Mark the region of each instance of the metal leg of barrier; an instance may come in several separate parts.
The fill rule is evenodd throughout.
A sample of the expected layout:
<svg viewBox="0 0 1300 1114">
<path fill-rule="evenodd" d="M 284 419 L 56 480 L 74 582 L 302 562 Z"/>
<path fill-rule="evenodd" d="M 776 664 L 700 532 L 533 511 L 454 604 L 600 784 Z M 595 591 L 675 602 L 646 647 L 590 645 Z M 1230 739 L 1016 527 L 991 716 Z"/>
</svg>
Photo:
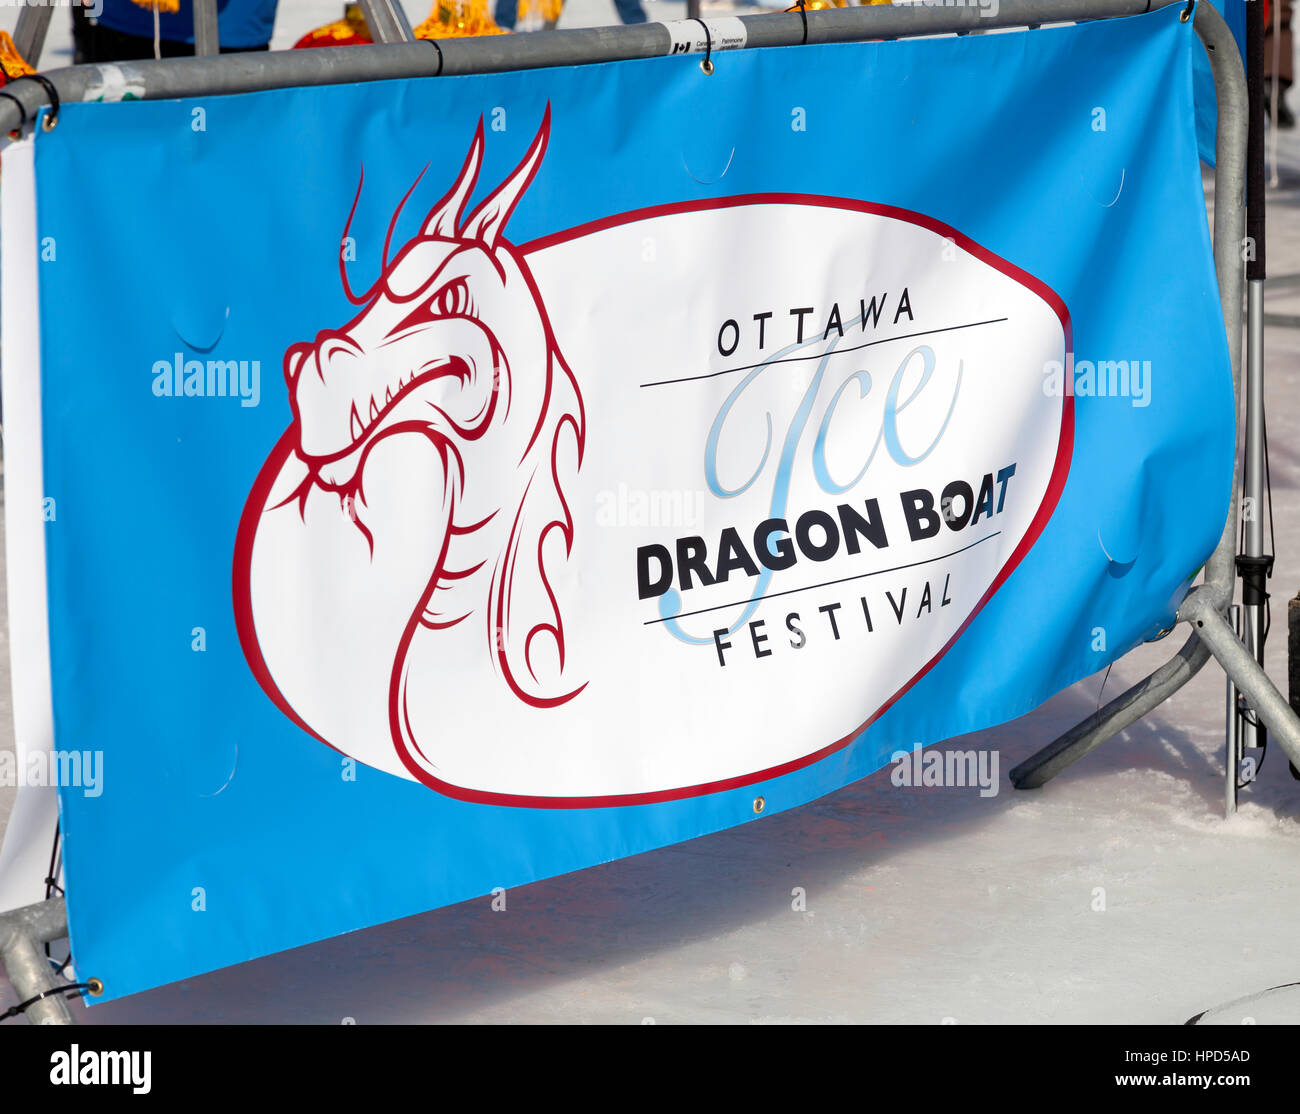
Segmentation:
<svg viewBox="0 0 1300 1114">
<path fill-rule="evenodd" d="M 24 5 L 19 15 L 13 35 L 14 44 L 21 56 L 34 68 L 39 69 L 39 59 L 42 52 L 53 10 L 53 5 L 38 2 Z"/>
<path fill-rule="evenodd" d="M 1239 638 L 1213 598 L 1200 589 L 1189 594 L 1179 612 L 1180 619 L 1190 622 L 1268 730 L 1270 739 L 1280 745 L 1292 763 L 1300 765 L 1300 720 L 1248 649 Z"/>
<path fill-rule="evenodd" d="M 399 0 L 359 0 L 366 23 L 375 43 L 390 43 L 413 42 L 414 36 L 410 23 Z"/>
<path fill-rule="evenodd" d="M 1267 618 L 1266 569 L 1271 570 L 1271 558 L 1264 557 L 1264 514 L 1265 468 L 1263 374 L 1263 280 L 1247 281 L 1247 313 L 1245 379 L 1245 426 L 1242 541 L 1241 556 L 1237 562 L 1242 581 L 1242 607 L 1244 640 L 1259 665 L 1263 665 Z M 1242 728 L 1246 744 L 1256 748 L 1265 746 L 1266 738 L 1262 724 L 1246 725 Z"/>
<path fill-rule="evenodd" d="M 1245 724 L 1239 705 L 1239 690 L 1229 675 L 1226 680 L 1225 730 L 1225 815 L 1230 816 L 1237 811 L 1239 791 L 1238 785 L 1242 761 L 1244 756 Z M 1240 640 L 1242 632 L 1242 618 L 1240 605 L 1233 604 L 1228 610 L 1228 620 L 1235 634 Z"/>
<path fill-rule="evenodd" d="M 1206 49 L 1214 78 L 1218 107 L 1215 174 L 1214 255 L 1233 378 L 1235 407 L 1241 409 L 1242 313 L 1244 270 L 1241 251 L 1245 230 L 1246 141 L 1248 122 L 1247 92 L 1241 59 L 1227 26 L 1209 3 L 1198 3 L 1194 25 Z M 1016 789 L 1035 789 L 1162 703 L 1191 679 L 1212 655 L 1227 665 L 1217 646 L 1209 643 L 1199 627 L 1173 659 L 1084 721 L 1014 768 L 1009 775 Z M 1205 568 L 1204 584 L 1189 594 L 1178 617 L 1186 622 L 1185 609 L 1194 598 L 1202 601 L 1197 608 L 1210 607 L 1227 627 L 1220 613 L 1231 603 L 1235 584 L 1235 555 L 1238 514 L 1237 497 L 1241 464 L 1239 459 L 1235 464 L 1229 507 L 1221 537 Z M 1263 415 L 1253 408 L 1247 412 L 1246 446 L 1253 445 Z M 1288 725 L 1300 732 L 1300 720 L 1287 708 Z M 1280 716 L 1264 713 L 1263 718 L 1273 724 Z M 1239 684 L 1250 701 L 1252 688 Z"/>
<path fill-rule="evenodd" d="M 214 56 L 220 54 L 217 4 L 217 0 L 193 0 L 193 16 L 195 56 Z"/>
<path fill-rule="evenodd" d="M 1016 789 L 1031 789 L 1040 787 L 1057 774 L 1157 707 L 1195 675 L 1211 657 L 1211 651 L 1194 633 L 1171 660 L 1010 771 L 1010 780 Z"/>
<path fill-rule="evenodd" d="M 59 987 L 60 983 L 39 945 L 63 938 L 68 934 L 65 899 L 56 898 L 0 914 L 0 961 L 20 1003 Z M 32 1003 L 24 1013 L 32 1024 L 75 1024 L 63 994 L 54 994 Z"/>
</svg>

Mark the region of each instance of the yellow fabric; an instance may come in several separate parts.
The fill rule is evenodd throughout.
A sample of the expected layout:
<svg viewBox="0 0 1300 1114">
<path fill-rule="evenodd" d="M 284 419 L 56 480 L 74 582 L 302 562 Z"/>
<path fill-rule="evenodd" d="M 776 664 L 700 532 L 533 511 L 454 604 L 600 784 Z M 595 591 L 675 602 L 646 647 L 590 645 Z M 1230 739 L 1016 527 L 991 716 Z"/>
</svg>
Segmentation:
<svg viewBox="0 0 1300 1114">
<path fill-rule="evenodd" d="M 156 5 L 161 14 L 174 14 L 178 12 L 180 5 L 179 0 L 132 0 L 132 2 L 148 11 L 152 11 Z"/>
<path fill-rule="evenodd" d="M 545 22 L 551 22 L 558 21 L 563 7 L 563 0 L 518 0 L 517 9 L 517 17 L 520 24 L 524 24 L 531 19 L 535 19 Z"/>
<path fill-rule="evenodd" d="M 494 21 L 489 11 L 487 0 L 434 0 L 433 8 L 428 18 L 413 29 L 416 39 L 432 39 L 505 33 Z M 558 4 L 560 0 L 549 0 Z"/>
</svg>

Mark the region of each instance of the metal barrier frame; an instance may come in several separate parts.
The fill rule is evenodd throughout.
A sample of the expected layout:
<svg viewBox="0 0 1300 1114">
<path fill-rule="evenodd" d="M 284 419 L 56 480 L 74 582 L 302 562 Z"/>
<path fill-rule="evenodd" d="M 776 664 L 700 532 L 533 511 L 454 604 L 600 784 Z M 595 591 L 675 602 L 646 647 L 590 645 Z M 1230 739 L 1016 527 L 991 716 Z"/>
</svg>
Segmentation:
<svg viewBox="0 0 1300 1114">
<path fill-rule="evenodd" d="M 61 989 L 69 984 L 60 982 L 40 945 L 67 937 L 66 901 L 61 897 L 0 914 L 0 960 L 20 1003 L 32 1001 L 24 1012 L 31 1024 L 74 1024 L 73 1019 Z"/>
<path fill-rule="evenodd" d="M 229 94 L 290 87 L 586 65 L 665 56 L 680 51 L 664 23 L 638 25 L 366 46 L 76 66 L 43 74 L 59 97 L 54 104 L 42 82 L 22 78 L 7 85 L 0 103 L 0 134 L 32 125 L 43 107 L 42 128 L 56 127 L 58 104 L 126 93 L 142 100 Z M 917 0 L 890 5 L 769 14 L 742 18 L 748 37 L 743 49 L 868 40 L 889 40 L 1131 16 L 1182 3 L 1209 56 L 1218 102 L 1213 251 L 1233 377 L 1234 417 L 1241 412 L 1241 389 L 1247 129 L 1247 93 L 1243 61 L 1224 19 L 1210 4 L 1187 0 L 1002 0 L 993 15 L 975 0 Z M 1203 582 L 1188 592 L 1176 616 L 1194 629 L 1184 645 L 1170 661 L 1010 772 L 1016 788 L 1035 788 L 1168 699 L 1214 656 L 1294 764 L 1300 767 L 1300 721 L 1225 618 L 1234 594 L 1242 436 L 1237 436 L 1232 491 L 1221 537 L 1205 566 Z M 0 960 L 23 1001 L 59 985 L 36 945 L 66 934 L 65 902 L 60 898 L 0 915 Z M 34 1003 L 27 1012 L 32 1021 L 71 1023 L 71 1013 L 56 994 Z M 1252 445 L 1259 431 L 1252 406 L 1243 440 Z M 395 10 L 389 0 L 368 0 Z"/>
</svg>

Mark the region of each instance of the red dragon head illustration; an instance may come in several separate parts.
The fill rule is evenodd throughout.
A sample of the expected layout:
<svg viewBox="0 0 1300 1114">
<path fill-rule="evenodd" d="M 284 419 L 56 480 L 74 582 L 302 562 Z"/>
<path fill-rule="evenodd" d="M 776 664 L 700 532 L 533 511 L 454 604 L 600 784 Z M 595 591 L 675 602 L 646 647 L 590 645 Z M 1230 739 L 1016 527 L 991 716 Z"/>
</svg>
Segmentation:
<svg viewBox="0 0 1300 1114">
<path fill-rule="evenodd" d="M 380 277 L 362 295 L 352 292 L 341 252 L 343 292 L 361 310 L 350 322 L 289 347 L 283 359 L 293 421 L 262 470 L 242 520 L 235 567 L 236 610 L 245 653 L 264 687 L 291 717 L 325 741 L 356 754 L 343 740 L 374 736 L 372 715 L 351 710 L 357 701 L 382 700 L 392 744 L 413 773 L 410 751 L 423 754 L 408 696 L 454 683 L 426 652 L 431 640 L 454 636 L 457 655 L 482 654 L 465 668 L 491 664 L 514 697 L 538 708 L 563 704 L 582 690 L 566 671 L 564 624 L 552 582 L 573 548 L 573 526 L 560 479 L 581 464 L 586 429 L 578 386 L 557 347 L 544 306 L 524 258 L 502 233 L 543 159 L 549 132 L 549 110 L 518 167 L 467 215 L 485 147 L 481 120 L 459 177 L 425 218 L 420 232 L 388 260 L 393 230 L 418 177 L 389 222 Z M 327 694 L 336 685 L 352 690 L 345 705 Z M 360 184 L 344 229 L 345 244 L 362 190 Z"/>
</svg>

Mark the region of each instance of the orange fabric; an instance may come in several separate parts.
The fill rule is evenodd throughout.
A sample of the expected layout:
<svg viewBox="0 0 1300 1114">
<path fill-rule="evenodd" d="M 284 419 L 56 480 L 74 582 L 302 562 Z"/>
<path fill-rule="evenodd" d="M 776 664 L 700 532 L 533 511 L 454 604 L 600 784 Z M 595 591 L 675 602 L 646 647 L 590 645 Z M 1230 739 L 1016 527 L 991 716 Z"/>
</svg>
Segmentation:
<svg viewBox="0 0 1300 1114">
<path fill-rule="evenodd" d="M 169 14 L 174 14 L 178 12 L 180 5 L 179 0 L 132 0 L 132 2 L 148 11 L 152 11 L 156 5 L 160 13 Z"/>
<path fill-rule="evenodd" d="M 6 83 L 10 80 L 30 75 L 36 72 L 20 55 L 12 38 L 8 32 L 0 31 L 0 84 Z"/>
<path fill-rule="evenodd" d="M 413 29 L 415 37 L 422 40 L 505 33 L 494 21 L 490 13 L 487 0 L 434 0 L 430 16 Z M 310 31 L 294 45 L 298 48 L 367 44 L 373 42 L 358 4 L 347 4 L 344 18 Z M 556 19 L 563 0 L 521 0 L 521 4 L 541 4 L 544 14 L 554 8 Z"/>
<path fill-rule="evenodd" d="M 428 18 L 413 29 L 417 39 L 429 39 L 506 33 L 494 21 L 489 11 L 487 0 L 434 0 L 433 8 Z"/>
<path fill-rule="evenodd" d="M 532 20 L 552 23 L 558 21 L 562 12 L 563 0 L 518 0 L 517 9 L 517 17 L 520 25 Z"/>
</svg>

